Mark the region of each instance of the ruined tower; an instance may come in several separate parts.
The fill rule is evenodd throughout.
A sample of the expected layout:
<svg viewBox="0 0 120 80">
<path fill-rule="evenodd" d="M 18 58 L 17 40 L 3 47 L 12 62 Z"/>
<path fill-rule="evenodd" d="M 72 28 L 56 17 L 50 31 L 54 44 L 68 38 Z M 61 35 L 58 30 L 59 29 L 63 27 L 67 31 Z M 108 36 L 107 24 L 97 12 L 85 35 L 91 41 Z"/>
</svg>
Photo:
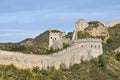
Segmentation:
<svg viewBox="0 0 120 80">
<path fill-rule="evenodd" d="M 49 28 L 49 33 L 50 31 L 49 36 L 49 48 L 53 47 L 51 48 L 56 49 L 62 49 L 63 47 L 63 43 L 70 44 L 70 39 L 69 38 L 65 38 L 65 32 L 63 32 L 59 30 L 50 30 Z"/>
<path fill-rule="evenodd" d="M 79 31 L 83 31 L 84 29 L 88 27 L 88 22 L 83 19 L 78 19 L 76 23 L 75 24 L 75 29 L 73 35 L 72 41 L 76 40 L 77 38 L 77 34 Z"/>
</svg>

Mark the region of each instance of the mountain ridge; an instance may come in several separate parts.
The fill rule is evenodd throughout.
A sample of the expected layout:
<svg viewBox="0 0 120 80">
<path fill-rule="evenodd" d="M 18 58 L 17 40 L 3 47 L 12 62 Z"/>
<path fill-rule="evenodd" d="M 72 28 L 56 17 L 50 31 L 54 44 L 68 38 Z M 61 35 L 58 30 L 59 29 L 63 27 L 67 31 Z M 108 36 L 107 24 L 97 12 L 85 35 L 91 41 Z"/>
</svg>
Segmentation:
<svg viewBox="0 0 120 80">
<path fill-rule="evenodd" d="M 81 33 L 85 33 L 83 34 L 79 33 L 82 34 L 79 36 L 83 35 L 83 38 L 85 35 L 87 39 L 88 36 L 87 35 L 91 35 L 88 37 L 92 36 L 93 37 L 101 38 L 105 44 L 110 37 L 111 39 L 111 35 L 112 37 L 113 33 L 112 34 L 108 34 L 111 32 L 109 30 L 111 29 L 112 31 L 112 28 L 114 33 L 114 30 L 116 27 L 114 27 L 118 24 L 119 27 L 119 23 L 117 22 L 115 23 L 117 24 L 111 27 L 105 26 L 107 25 L 100 21 L 90 21 L 89 23 L 88 21 L 89 27 L 88 27 Z M 1 43 L 1 47 L 2 45 L 3 47 L 6 46 L 10 47 L 9 46 L 15 47 L 13 46 L 22 46 L 31 47 L 36 46 L 35 49 L 38 45 L 38 47 L 42 46 L 46 47 L 45 46 L 47 47 L 42 49 L 47 49 L 49 42 L 48 38 L 49 40 L 49 30 L 46 30 L 46 31 L 40 34 L 34 38 L 28 38 L 21 41 L 17 43 Z M 72 31 L 71 34 L 68 34 L 64 36 L 70 38 L 72 37 Z M 51 30 L 54 31 L 58 31 L 59 33 L 59 30 Z M 119 29 L 118 32 L 120 31 Z M 86 36 L 86 32 L 87 34 Z M 115 34 L 117 34 L 116 32 Z M 118 39 L 119 41 L 119 38 Z"/>
</svg>

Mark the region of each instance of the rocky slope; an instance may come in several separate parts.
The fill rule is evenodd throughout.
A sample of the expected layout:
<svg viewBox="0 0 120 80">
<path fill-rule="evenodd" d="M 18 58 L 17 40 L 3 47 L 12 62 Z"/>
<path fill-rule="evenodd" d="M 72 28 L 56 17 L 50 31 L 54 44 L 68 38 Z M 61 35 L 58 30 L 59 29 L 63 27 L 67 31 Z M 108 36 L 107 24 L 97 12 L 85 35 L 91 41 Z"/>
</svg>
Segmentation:
<svg viewBox="0 0 120 80">
<path fill-rule="evenodd" d="M 109 50 L 107 51 L 118 49 L 116 48 L 120 47 L 120 24 L 118 24 L 112 27 L 109 27 L 108 29 L 110 37 L 107 41 L 106 45 L 105 43 L 104 45 L 104 47 L 103 45 L 104 50 Z"/>
<path fill-rule="evenodd" d="M 108 26 L 106 26 L 100 22 L 98 21 L 91 21 L 93 22 L 89 22 L 89 24 L 88 28 L 85 29 L 85 32 L 89 33 L 91 36 L 96 37 L 101 37 L 105 42 L 109 37 L 109 33 L 107 27 Z"/>
</svg>

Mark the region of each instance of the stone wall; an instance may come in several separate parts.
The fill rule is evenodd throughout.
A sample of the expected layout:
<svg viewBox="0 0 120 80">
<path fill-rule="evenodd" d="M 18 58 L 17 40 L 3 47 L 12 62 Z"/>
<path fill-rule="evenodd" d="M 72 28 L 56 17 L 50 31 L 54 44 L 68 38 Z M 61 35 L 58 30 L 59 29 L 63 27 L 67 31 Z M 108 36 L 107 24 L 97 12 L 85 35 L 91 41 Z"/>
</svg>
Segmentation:
<svg viewBox="0 0 120 80">
<path fill-rule="evenodd" d="M 102 54 L 103 53 L 102 46 L 102 40 L 97 38 L 82 38 L 84 39 L 75 40 L 73 44 L 71 45 L 75 46 L 73 45 L 77 45 L 81 47 L 86 48 L 86 49 L 91 51 L 92 49 L 94 53 L 93 54 L 99 53 Z M 97 51 L 97 52 L 96 53 L 96 51 Z"/>
<path fill-rule="evenodd" d="M 67 48 L 68 49 L 63 49 L 63 50 L 56 53 L 54 53 L 50 55 L 41 55 L 25 54 L 17 52 L 0 51 L 0 64 L 13 64 L 18 67 L 21 68 L 31 68 L 37 66 L 41 69 L 43 69 L 41 68 L 47 69 L 53 66 L 57 69 L 61 68 L 60 67 L 60 65 L 64 64 L 66 68 L 68 68 L 72 65 L 76 63 L 80 63 L 82 59 L 83 60 L 91 60 L 89 59 L 97 57 L 102 54 L 102 44 L 100 39 L 82 39 L 75 41 L 73 45 L 72 46 Z"/>
</svg>

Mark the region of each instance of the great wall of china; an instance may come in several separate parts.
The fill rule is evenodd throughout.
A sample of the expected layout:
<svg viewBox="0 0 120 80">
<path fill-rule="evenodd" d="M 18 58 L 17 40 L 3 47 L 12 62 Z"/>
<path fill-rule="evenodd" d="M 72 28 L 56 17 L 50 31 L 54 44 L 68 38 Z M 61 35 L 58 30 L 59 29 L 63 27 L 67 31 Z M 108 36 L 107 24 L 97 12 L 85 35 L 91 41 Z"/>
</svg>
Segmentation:
<svg viewBox="0 0 120 80">
<path fill-rule="evenodd" d="M 66 49 L 63 49 L 63 50 L 56 53 L 54 53 L 50 55 L 41 55 L 25 54 L 17 52 L 10 52 L 4 51 L 0 51 L 0 64 L 13 64 L 20 68 L 31 68 L 37 66 L 41 69 L 43 68 L 45 69 L 49 68 L 53 66 L 57 69 L 59 69 L 60 65 L 63 64 L 68 68 L 72 65 L 76 63 L 80 63 L 82 59 L 85 60 L 91 60 L 89 59 L 94 58 L 102 54 L 102 47 L 101 40 L 99 39 L 88 39 L 84 40 L 80 40 L 75 42 L 80 42 L 80 43 L 76 45 L 76 44 Z"/>
<path fill-rule="evenodd" d="M 25 54 L 18 52 L 12 52 L 4 51 L 0 51 L 0 64 L 6 64 L 4 65 L 13 64 L 19 68 L 31 68 L 37 66 L 41 69 L 47 69 L 53 66 L 57 69 L 58 69 L 61 67 L 59 66 L 64 64 L 65 67 L 68 68 L 72 65 L 77 63 L 81 63 L 81 60 L 89 60 L 93 58 L 97 57 L 103 53 L 102 44 L 102 40 L 97 38 L 89 38 L 77 39 L 76 34 L 77 36 L 77 32 L 75 31 L 73 37 L 74 37 L 71 42 L 71 46 L 56 53 L 55 53 L 48 55 L 39 55 L 29 54 Z M 50 45 L 48 46 L 55 45 L 54 41 L 57 40 L 60 42 L 62 40 L 61 37 L 54 35 L 54 37 L 52 33 L 52 38 L 50 35 Z M 78 31 L 80 29 L 80 31 L 85 29 L 84 26 L 81 25 L 80 27 L 79 25 L 79 29 L 74 29 Z M 82 21 L 82 24 L 84 25 L 84 21 Z M 86 21 L 85 24 L 86 26 Z M 78 25 L 77 27 L 78 28 Z M 84 29 L 81 29 L 82 28 Z"/>
</svg>

